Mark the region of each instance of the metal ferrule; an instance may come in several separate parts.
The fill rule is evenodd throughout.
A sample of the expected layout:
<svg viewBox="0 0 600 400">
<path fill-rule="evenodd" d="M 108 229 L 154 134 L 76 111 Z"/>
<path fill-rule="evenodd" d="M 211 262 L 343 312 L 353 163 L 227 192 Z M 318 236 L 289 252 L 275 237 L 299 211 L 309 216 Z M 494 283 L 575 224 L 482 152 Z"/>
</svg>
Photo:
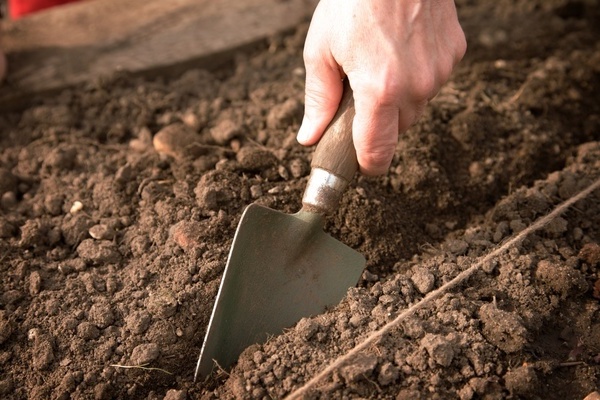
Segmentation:
<svg viewBox="0 0 600 400">
<path fill-rule="evenodd" d="M 346 179 L 321 168 L 313 168 L 310 175 L 306 188 L 303 195 L 302 201 L 304 209 L 311 212 L 316 212 L 323 215 L 334 211 L 338 206 L 342 195 L 349 183 Z"/>
</svg>

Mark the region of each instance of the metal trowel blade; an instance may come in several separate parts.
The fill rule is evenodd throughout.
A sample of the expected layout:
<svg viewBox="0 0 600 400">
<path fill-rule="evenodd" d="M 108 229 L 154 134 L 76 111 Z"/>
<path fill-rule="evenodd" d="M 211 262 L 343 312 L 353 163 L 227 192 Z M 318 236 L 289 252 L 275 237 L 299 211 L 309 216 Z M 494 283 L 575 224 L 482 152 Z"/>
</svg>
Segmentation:
<svg viewBox="0 0 600 400">
<path fill-rule="evenodd" d="M 338 304 L 349 288 L 356 285 L 363 271 L 366 262 L 362 255 L 323 232 L 324 218 L 318 214 L 303 211 L 290 215 L 258 205 L 252 204 L 246 208 L 237 229 L 197 365 L 195 377 L 207 377 L 216 366 L 226 369 L 236 362 L 241 352 L 250 345 L 264 342 L 271 336 L 281 333 L 283 329 L 291 326 L 302 318 L 321 313 L 328 307 Z"/>
</svg>

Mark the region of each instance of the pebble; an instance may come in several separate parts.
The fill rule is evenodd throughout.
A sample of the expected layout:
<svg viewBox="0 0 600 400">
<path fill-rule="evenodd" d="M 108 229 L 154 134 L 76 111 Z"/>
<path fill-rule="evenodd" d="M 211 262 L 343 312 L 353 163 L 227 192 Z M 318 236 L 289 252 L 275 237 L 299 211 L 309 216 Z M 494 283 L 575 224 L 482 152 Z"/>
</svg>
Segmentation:
<svg viewBox="0 0 600 400">
<path fill-rule="evenodd" d="M 414 273 L 411 277 L 411 280 L 418 291 L 422 294 L 426 294 L 430 292 L 434 288 L 435 282 L 435 276 L 425 268 L 416 268 Z"/>
<path fill-rule="evenodd" d="M 152 142 L 156 152 L 172 157 L 177 160 L 181 160 L 187 158 L 194 158 L 201 155 L 206 154 L 207 150 L 200 141 L 201 137 L 191 129 L 182 123 L 175 123 L 162 128 L 154 137 Z"/>
<path fill-rule="evenodd" d="M 201 246 L 202 242 L 203 233 L 205 229 L 204 225 L 196 221 L 181 221 L 169 228 L 169 234 L 178 246 L 187 252 Z"/>
<path fill-rule="evenodd" d="M 137 346 L 133 349 L 131 357 L 131 364 L 138 366 L 148 364 L 158 358 L 160 354 L 160 349 L 157 343 L 145 343 Z"/>
<path fill-rule="evenodd" d="M 102 224 L 98 224 L 91 227 L 88 232 L 93 239 L 102 240 L 113 240 L 115 236 L 114 230 L 107 226 Z"/>
</svg>

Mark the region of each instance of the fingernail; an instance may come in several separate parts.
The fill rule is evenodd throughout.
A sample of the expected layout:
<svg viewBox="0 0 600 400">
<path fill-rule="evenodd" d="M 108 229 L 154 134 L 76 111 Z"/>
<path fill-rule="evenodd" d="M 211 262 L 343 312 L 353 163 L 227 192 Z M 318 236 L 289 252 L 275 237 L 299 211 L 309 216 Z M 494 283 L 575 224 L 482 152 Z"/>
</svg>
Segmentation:
<svg viewBox="0 0 600 400">
<path fill-rule="evenodd" d="M 302 144 L 303 144 L 307 142 L 310 136 L 310 123 L 306 117 L 307 116 L 304 116 L 300 127 L 297 136 L 297 141 Z"/>
</svg>

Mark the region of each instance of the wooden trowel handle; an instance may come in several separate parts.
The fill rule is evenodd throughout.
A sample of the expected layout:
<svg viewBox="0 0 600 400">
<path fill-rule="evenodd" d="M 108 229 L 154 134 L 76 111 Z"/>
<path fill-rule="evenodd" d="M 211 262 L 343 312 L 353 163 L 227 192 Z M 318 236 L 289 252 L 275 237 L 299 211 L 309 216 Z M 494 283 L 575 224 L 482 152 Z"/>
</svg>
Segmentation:
<svg viewBox="0 0 600 400">
<path fill-rule="evenodd" d="M 358 164 L 352 136 L 352 125 L 355 113 L 353 94 L 347 79 L 344 83 L 343 95 L 338 109 L 333 119 L 325 131 L 316 148 L 311 165 L 312 169 L 302 201 L 304 210 L 323 215 L 329 213 L 337 208 L 342 195 L 358 168 Z"/>
<path fill-rule="evenodd" d="M 325 131 L 316 148 L 311 165 L 312 168 L 320 168 L 330 172 L 343 178 L 349 182 L 353 179 L 358 167 L 356 153 L 352 137 L 352 125 L 355 113 L 353 94 L 347 79 L 345 79 L 342 98 L 338 109 L 333 119 Z"/>
</svg>

